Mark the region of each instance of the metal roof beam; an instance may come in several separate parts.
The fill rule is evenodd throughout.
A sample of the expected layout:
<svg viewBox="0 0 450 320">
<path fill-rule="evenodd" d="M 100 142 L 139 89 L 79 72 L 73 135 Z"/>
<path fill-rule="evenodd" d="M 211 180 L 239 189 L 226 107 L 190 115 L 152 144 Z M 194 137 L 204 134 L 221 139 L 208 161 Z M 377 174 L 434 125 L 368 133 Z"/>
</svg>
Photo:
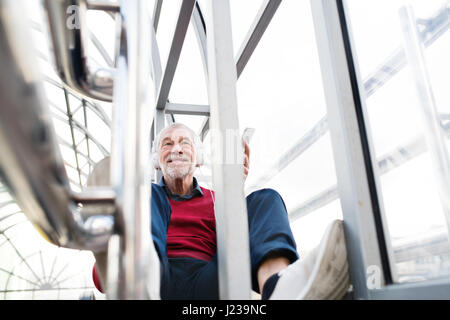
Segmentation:
<svg viewBox="0 0 450 320">
<path fill-rule="evenodd" d="M 157 31 L 159 21 L 163 0 L 156 0 L 155 2 L 152 19 L 153 23 L 154 32 L 156 33 Z"/>
<path fill-rule="evenodd" d="M 245 39 L 238 53 L 236 61 L 237 73 L 237 77 L 239 77 L 245 67 L 268 26 L 280 4 L 282 0 L 265 0 L 260 9 Z"/>
<path fill-rule="evenodd" d="M 109 1 L 93 0 L 88 0 L 87 2 L 86 0 L 87 8 L 87 9 L 92 10 L 97 10 L 111 12 L 119 12 L 120 8 L 119 4 L 110 2 Z"/>
<path fill-rule="evenodd" d="M 180 10 L 168 58 L 165 70 L 157 95 L 157 99 L 156 108 L 159 110 L 164 110 L 166 105 L 171 86 L 183 45 L 193 10 L 196 0 L 183 0 Z"/>
<path fill-rule="evenodd" d="M 165 110 L 166 114 L 174 114 L 193 115 L 208 116 L 209 118 L 210 113 L 210 109 L 209 105 L 200 105 L 184 104 L 168 103 Z"/>
<path fill-rule="evenodd" d="M 281 0 L 265 0 L 260 9 L 238 53 L 236 60 L 237 79 L 239 78 L 242 72 L 245 67 L 273 17 L 281 2 Z M 194 19 L 193 20 L 196 31 L 197 37 L 201 47 L 203 56 L 203 60 L 207 74 L 206 36 L 206 31 L 203 17 L 199 5 L 197 4 L 193 15 Z M 209 120 L 206 120 L 203 124 L 200 133 L 201 140 L 203 140 L 209 130 Z"/>
</svg>

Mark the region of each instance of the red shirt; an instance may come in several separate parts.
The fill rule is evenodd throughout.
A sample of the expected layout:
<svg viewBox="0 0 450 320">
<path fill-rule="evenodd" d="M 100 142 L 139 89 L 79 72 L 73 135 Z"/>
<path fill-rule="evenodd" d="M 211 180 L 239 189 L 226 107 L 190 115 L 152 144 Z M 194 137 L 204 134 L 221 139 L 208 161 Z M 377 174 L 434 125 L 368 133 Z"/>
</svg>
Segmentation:
<svg viewBox="0 0 450 320">
<path fill-rule="evenodd" d="M 216 252 L 216 227 L 212 194 L 213 191 L 200 187 L 204 195 L 195 197 L 188 200 L 176 201 L 169 199 L 172 210 L 171 217 L 167 234 L 167 255 L 169 258 L 176 257 L 189 257 L 209 261 L 213 257 Z"/>
</svg>

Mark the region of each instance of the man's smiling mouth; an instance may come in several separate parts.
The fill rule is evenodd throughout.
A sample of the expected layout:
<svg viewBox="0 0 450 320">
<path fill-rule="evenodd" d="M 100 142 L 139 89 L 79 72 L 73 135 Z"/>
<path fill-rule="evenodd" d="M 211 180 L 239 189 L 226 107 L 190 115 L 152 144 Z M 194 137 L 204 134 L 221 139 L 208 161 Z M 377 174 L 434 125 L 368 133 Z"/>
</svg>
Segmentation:
<svg viewBox="0 0 450 320">
<path fill-rule="evenodd" d="M 188 160 L 184 159 L 174 159 L 166 161 L 169 163 L 176 162 L 188 162 Z"/>
</svg>

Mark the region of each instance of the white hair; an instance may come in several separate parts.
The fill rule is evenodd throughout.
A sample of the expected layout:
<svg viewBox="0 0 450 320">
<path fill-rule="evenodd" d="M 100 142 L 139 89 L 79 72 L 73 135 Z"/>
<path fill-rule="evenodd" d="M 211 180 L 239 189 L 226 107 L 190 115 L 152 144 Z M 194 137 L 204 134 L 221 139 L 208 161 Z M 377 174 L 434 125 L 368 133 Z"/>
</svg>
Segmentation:
<svg viewBox="0 0 450 320">
<path fill-rule="evenodd" d="M 191 133 L 193 145 L 196 154 L 202 146 L 202 142 L 199 136 L 190 128 L 184 124 L 180 123 L 174 123 L 170 125 L 164 128 L 159 132 L 154 141 L 153 146 L 153 152 L 158 152 L 163 134 L 168 130 L 174 128 L 183 128 L 187 130 Z"/>
</svg>

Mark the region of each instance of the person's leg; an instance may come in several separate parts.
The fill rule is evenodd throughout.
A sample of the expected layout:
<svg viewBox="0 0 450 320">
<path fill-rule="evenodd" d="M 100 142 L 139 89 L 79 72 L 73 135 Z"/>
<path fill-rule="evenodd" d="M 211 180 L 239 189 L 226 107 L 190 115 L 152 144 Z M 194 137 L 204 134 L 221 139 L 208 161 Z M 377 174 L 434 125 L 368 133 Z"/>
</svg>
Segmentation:
<svg viewBox="0 0 450 320">
<path fill-rule="evenodd" d="M 248 215 L 252 277 L 252 287 L 254 291 L 259 292 L 268 277 L 286 267 L 292 262 L 298 259 L 295 242 L 290 229 L 287 213 L 284 203 L 280 195 L 275 191 L 271 189 L 263 189 L 253 193 L 246 198 Z M 218 259 L 217 254 L 210 260 L 200 267 L 191 280 L 191 285 L 194 290 L 192 294 L 193 299 L 219 299 L 218 266 Z"/>
<path fill-rule="evenodd" d="M 341 299 L 345 294 L 350 284 L 349 277 L 346 246 L 343 224 L 341 220 L 334 220 L 329 224 L 319 245 L 314 249 L 303 259 L 295 262 L 269 278 L 264 286 L 263 293 L 263 297 L 267 287 L 270 286 L 270 294 L 266 294 L 264 298 L 271 299 L 296 299 L 300 300 L 309 299 L 317 300 L 330 299 Z"/>
<path fill-rule="evenodd" d="M 194 279 L 193 286 L 194 292 L 193 299 L 208 300 L 219 300 L 219 292 L 218 269 L 218 263 L 217 252 L 212 259 L 204 264 L 199 270 Z"/>
<path fill-rule="evenodd" d="M 283 269 L 299 258 L 296 248 L 296 244 L 289 223 L 287 211 L 284 202 L 278 192 L 272 189 L 262 189 L 252 193 L 246 198 L 248 215 L 252 279 L 252 287 L 254 291 L 261 292 L 262 288 L 269 277 Z"/>
<path fill-rule="evenodd" d="M 206 268 L 210 263 L 207 261 L 191 258 L 168 258 L 170 277 L 170 281 L 166 283 L 165 289 L 162 293 L 162 300 L 199 300 L 218 299 L 217 294 L 214 290 L 211 290 L 211 286 L 214 286 L 214 281 L 217 276 L 217 268 Z"/>
<path fill-rule="evenodd" d="M 252 270 L 252 284 L 255 291 L 260 290 L 263 299 L 339 299 L 346 293 L 349 283 L 347 256 L 342 221 L 336 220 L 330 224 L 319 246 L 308 255 L 305 259 L 299 260 L 291 230 L 286 209 L 281 197 L 276 191 L 269 189 L 265 189 L 254 192 L 247 197 L 247 206 L 249 217 L 249 227 Z"/>
<path fill-rule="evenodd" d="M 285 268 L 289 266 L 290 262 L 286 257 L 280 256 L 276 256 L 274 257 L 268 257 L 264 259 L 257 271 L 257 275 L 259 288 L 259 292 L 262 292 L 264 285 L 269 278 L 273 275 L 279 272 Z"/>
</svg>

